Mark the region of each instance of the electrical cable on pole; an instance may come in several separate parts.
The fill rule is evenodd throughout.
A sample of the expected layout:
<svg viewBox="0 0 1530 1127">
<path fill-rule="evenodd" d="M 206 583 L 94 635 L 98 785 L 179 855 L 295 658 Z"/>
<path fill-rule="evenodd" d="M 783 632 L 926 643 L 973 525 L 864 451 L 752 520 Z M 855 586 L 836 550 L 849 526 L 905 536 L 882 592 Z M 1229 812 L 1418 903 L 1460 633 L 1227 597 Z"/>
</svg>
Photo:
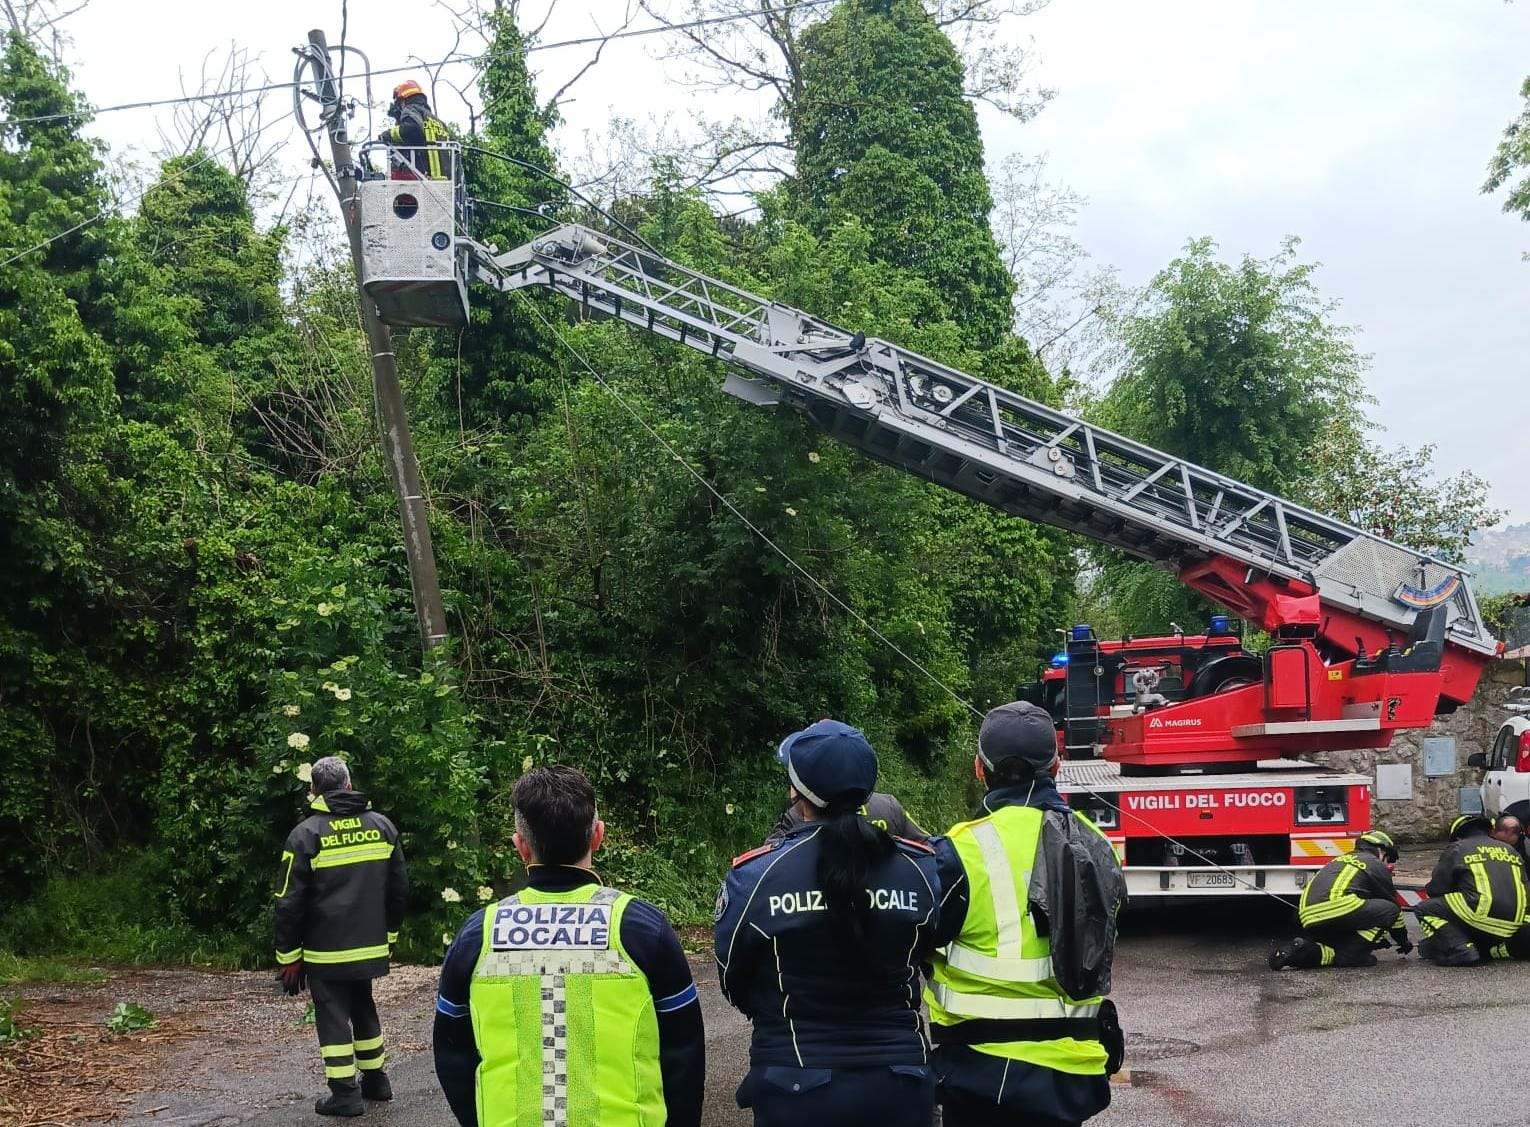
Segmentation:
<svg viewBox="0 0 1530 1127">
<path fill-rule="evenodd" d="M 241 95 L 258 94 L 293 88 L 294 82 L 281 82 L 230 90 L 141 101 L 75 111 L 0 120 L 0 129 L 21 125 L 94 117 L 107 113 L 218 100 Z M 581 46 L 588 46 L 619 39 L 635 38 L 751 19 L 764 15 L 778 14 L 781 10 L 763 6 L 758 10 L 612 33 L 605 36 L 589 36 L 545 43 L 531 43 L 526 46 L 526 54 Z M 414 72 L 455 63 L 476 63 L 484 61 L 485 55 L 454 55 L 429 63 L 416 63 L 381 69 L 368 68 L 359 75 L 368 78 Z M 840 0 L 799 0 L 795 10 L 822 7 Z M 344 47 L 348 51 L 356 51 L 351 47 Z"/>
<path fill-rule="evenodd" d="M 399 508 L 415 608 L 423 649 L 430 651 L 447 639 L 445 618 L 428 517 L 402 393 L 391 329 L 379 320 L 373 303 L 359 288 L 364 266 L 358 200 L 359 181 L 346 126 L 346 115 L 335 80 L 325 33 L 317 28 L 309 33 L 309 48 L 299 51 L 300 59 L 313 69 L 321 108 L 321 120 L 330 135 L 335 180 L 357 277 L 360 312 L 372 360 L 374 396 L 381 442 Z M 301 99 L 305 92 L 300 83 L 294 96 Z"/>
</svg>

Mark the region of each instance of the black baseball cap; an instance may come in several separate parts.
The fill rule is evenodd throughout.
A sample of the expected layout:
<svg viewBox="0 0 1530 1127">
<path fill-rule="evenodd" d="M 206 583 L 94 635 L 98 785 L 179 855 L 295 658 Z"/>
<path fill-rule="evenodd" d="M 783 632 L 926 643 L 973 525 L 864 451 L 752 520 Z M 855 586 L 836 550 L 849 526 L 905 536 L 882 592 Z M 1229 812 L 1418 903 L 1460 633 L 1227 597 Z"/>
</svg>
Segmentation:
<svg viewBox="0 0 1530 1127">
<path fill-rule="evenodd" d="M 992 770 L 999 762 L 1015 759 L 1026 760 L 1037 772 L 1049 769 L 1058 756 L 1056 731 L 1050 714 L 1035 704 L 1022 700 L 995 707 L 983 718 L 978 741 L 978 755 L 985 767 Z"/>
</svg>

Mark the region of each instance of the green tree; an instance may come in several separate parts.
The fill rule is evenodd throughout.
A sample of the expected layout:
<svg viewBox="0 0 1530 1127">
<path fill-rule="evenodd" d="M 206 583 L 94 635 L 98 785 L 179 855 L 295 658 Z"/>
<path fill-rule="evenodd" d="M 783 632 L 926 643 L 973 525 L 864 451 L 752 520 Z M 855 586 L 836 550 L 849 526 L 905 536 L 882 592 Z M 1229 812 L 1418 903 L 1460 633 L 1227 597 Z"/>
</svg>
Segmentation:
<svg viewBox="0 0 1530 1127">
<path fill-rule="evenodd" d="M 1345 421 L 1331 423 L 1313 451 L 1303 492 L 1308 505 L 1380 536 L 1459 564 L 1463 562 L 1474 532 L 1497 523 L 1506 514 L 1488 504 L 1489 483 L 1468 470 L 1440 480 L 1433 465 L 1434 446 L 1382 448 Z"/>
<path fill-rule="evenodd" d="M 964 68 L 957 50 L 917 0 L 844 0 L 827 19 L 803 33 L 800 96 L 786 109 L 798 170 L 789 185 L 806 226 L 821 233 L 852 216 L 866 226 L 875 256 L 928 278 L 942 302 L 929 317 L 964 325 L 972 342 L 985 348 L 997 344 L 1012 327 L 1014 287 L 987 222 L 993 203 L 983 165 L 983 146 L 973 105 L 963 95 Z"/>
<path fill-rule="evenodd" d="M 1246 256 L 1235 264 L 1219 260 L 1214 241 L 1197 238 L 1149 284 L 1140 307 L 1118 323 L 1123 369 L 1090 412 L 1099 423 L 1153 446 L 1280 496 L 1302 498 L 1320 446 L 1336 423 L 1358 434 L 1365 430 L 1363 360 L 1351 342 L 1352 330 L 1333 321 L 1333 307 L 1316 289 L 1314 264 L 1298 262 L 1294 238 L 1269 260 Z M 1187 626 L 1203 616 L 1207 606 L 1166 573 L 1103 551 L 1096 555 L 1124 626 L 1131 632 L 1166 629 L 1171 620 Z"/>
<path fill-rule="evenodd" d="M 1502 207 L 1504 211 L 1530 222 L 1530 78 L 1526 78 L 1519 91 L 1523 102 L 1520 114 L 1506 128 L 1489 164 L 1488 176 L 1481 190 L 1485 193 L 1493 193 L 1508 188 Z"/>
<path fill-rule="evenodd" d="M 526 60 L 526 43 L 514 21 L 513 10 L 497 7 L 485 17 L 490 39 L 480 64 L 481 128 L 468 143 L 511 160 L 499 160 L 483 152 L 469 152 L 465 165 L 468 194 L 476 201 L 473 236 L 504 251 L 519 246 L 548 225 L 535 215 L 538 207 L 554 208 L 566 202 L 561 188 L 533 169 L 553 170 L 556 162 L 546 138 L 556 121 L 556 110 L 539 107 Z M 459 335 L 439 334 L 427 377 L 448 416 L 469 428 L 514 427 L 547 407 L 566 373 L 558 347 L 524 303 L 535 301 L 551 316 L 556 300 L 537 295 L 485 301 L 480 290 L 473 303 L 469 327 Z"/>
</svg>

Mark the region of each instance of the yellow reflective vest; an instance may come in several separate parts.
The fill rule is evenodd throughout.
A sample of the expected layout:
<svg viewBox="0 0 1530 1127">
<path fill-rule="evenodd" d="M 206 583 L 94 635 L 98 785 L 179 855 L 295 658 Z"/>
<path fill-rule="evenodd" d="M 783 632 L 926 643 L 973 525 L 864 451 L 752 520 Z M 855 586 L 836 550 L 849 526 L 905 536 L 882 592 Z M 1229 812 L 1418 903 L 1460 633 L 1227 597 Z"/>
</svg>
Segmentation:
<svg viewBox="0 0 1530 1127">
<path fill-rule="evenodd" d="M 1045 812 L 1039 808 L 1005 805 L 987 816 L 955 826 L 948 835 L 962 865 L 969 887 L 969 906 L 959 935 L 932 957 L 933 973 L 925 995 L 936 1042 L 957 1040 L 980 1053 L 1080 1075 L 1103 1075 L 1108 1057 L 1095 1025 L 1103 998 L 1072 999 L 1065 994 L 1053 976 L 1048 939 L 1038 933 L 1027 900 Z"/>
<path fill-rule="evenodd" d="M 621 945 L 621 918 L 632 896 L 592 884 L 561 892 L 527 889 L 488 908 L 484 917 L 483 944 L 470 981 L 469 1004 L 475 1040 L 480 1056 L 476 1087 L 479 1127 L 528 1127 L 550 1123 L 595 1127 L 661 1127 L 666 1121 L 657 1019 L 649 983 Z"/>
</svg>

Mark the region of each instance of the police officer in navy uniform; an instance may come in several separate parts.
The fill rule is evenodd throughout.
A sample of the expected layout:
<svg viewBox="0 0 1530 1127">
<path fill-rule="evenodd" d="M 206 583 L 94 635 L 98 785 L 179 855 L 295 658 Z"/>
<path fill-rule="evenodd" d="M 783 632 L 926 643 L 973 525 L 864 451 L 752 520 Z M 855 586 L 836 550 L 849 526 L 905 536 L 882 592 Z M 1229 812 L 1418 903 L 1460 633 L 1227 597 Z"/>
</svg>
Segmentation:
<svg viewBox="0 0 1530 1127">
<path fill-rule="evenodd" d="M 727 1000 L 752 1020 L 751 1067 L 736 1095 L 740 1106 L 753 1109 L 755 1126 L 876 1123 L 880 1127 L 928 1127 L 933 1117 L 934 1080 L 919 1011 L 919 965 L 929 952 L 940 897 L 933 853 L 925 844 L 893 838 L 859 813 L 877 780 L 877 756 L 860 730 L 825 719 L 787 738 L 786 764 L 794 801 L 804 821 L 781 837 L 736 859 L 718 900 L 714 935 L 721 985 Z"/>
<path fill-rule="evenodd" d="M 858 810 L 869 821 L 894 837 L 925 841 L 931 836 L 909 816 L 897 798 L 884 792 L 872 792 Z M 767 837 L 767 842 L 782 838 L 793 829 L 802 825 L 804 819 L 794 795 Z M 777 757 L 783 768 L 786 764 L 788 738 L 778 746 Z"/>
</svg>

